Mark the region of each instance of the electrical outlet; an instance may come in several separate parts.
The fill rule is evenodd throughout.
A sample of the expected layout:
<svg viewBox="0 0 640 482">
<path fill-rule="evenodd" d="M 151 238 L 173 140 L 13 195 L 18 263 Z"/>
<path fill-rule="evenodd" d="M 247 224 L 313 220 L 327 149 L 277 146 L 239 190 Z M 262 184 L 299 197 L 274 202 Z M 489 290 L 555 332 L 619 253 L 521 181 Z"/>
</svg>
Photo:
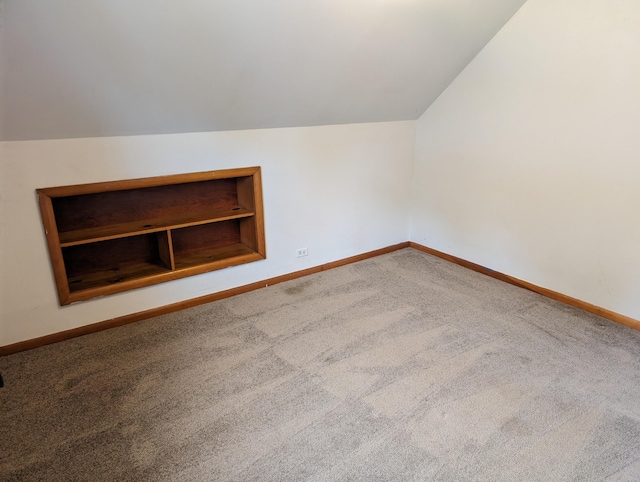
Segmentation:
<svg viewBox="0 0 640 482">
<path fill-rule="evenodd" d="M 308 254 L 308 248 L 301 248 L 296 250 L 296 257 L 300 257 L 307 256 Z"/>
</svg>

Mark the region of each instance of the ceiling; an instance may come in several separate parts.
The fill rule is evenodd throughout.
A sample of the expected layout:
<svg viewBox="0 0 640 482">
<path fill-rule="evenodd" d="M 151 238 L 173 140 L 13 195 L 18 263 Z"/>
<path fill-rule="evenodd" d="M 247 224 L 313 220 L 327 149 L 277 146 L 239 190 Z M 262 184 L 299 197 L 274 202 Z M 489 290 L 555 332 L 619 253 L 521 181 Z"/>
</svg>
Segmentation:
<svg viewBox="0 0 640 482">
<path fill-rule="evenodd" d="M 20 140 L 173 133 L 387 121 L 417 119 L 526 0 L 52 0 L 0 0 L 0 140 Z"/>
</svg>

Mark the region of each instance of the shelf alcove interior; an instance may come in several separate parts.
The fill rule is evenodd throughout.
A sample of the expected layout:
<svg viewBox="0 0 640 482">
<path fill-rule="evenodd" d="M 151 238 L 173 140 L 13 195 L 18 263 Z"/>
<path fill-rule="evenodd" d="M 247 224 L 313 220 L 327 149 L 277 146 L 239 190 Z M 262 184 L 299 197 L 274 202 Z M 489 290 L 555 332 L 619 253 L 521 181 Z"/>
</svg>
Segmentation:
<svg viewBox="0 0 640 482">
<path fill-rule="evenodd" d="M 262 259 L 266 258 L 260 167 L 246 168 L 102 183 L 37 189 L 40 207 L 60 302 L 65 304 Z"/>
</svg>

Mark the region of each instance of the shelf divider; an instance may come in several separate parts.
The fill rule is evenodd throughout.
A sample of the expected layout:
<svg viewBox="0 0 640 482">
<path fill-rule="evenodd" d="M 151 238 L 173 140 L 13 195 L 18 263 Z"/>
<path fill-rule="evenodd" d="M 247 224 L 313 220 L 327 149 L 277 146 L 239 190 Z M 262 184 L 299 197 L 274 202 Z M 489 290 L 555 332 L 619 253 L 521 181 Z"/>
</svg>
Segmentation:
<svg viewBox="0 0 640 482">
<path fill-rule="evenodd" d="M 168 269 L 175 270 L 175 262 L 172 244 L 171 231 L 167 230 L 165 231 L 159 231 L 157 234 L 159 257 L 162 262 Z"/>
</svg>

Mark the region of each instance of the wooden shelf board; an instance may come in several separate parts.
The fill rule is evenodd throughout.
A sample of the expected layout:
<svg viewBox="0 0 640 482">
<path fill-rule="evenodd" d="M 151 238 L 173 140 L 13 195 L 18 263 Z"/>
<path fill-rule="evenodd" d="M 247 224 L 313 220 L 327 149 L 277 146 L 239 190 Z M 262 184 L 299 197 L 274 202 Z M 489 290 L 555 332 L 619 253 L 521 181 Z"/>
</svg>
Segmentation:
<svg viewBox="0 0 640 482">
<path fill-rule="evenodd" d="M 149 262 L 139 262 L 141 263 L 130 264 L 122 266 L 105 271 L 94 272 L 83 275 L 72 276 L 68 278 L 70 291 L 72 293 L 94 288 L 115 285 L 160 274 L 170 273 L 171 272 L 168 268 Z"/>
<path fill-rule="evenodd" d="M 172 229 L 242 218 L 253 216 L 253 212 L 239 206 L 223 210 L 212 210 L 204 212 L 194 212 L 160 218 L 150 219 L 112 225 L 102 226 L 58 233 L 61 247 L 66 247 L 134 235 L 152 233 Z"/>
<path fill-rule="evenodd" d="M 176 270 L 186 269 L 197 266 L 223 261 L 230 261 L 229 265 L 233 264 L 232 259 L 242 256 L 252 255 L 256 254 L 256 251 L 242 244 L 238 243 L 219 247 L 206 249 L 183 254 L 175 253 L 175 262 Z"/>
</svg>

